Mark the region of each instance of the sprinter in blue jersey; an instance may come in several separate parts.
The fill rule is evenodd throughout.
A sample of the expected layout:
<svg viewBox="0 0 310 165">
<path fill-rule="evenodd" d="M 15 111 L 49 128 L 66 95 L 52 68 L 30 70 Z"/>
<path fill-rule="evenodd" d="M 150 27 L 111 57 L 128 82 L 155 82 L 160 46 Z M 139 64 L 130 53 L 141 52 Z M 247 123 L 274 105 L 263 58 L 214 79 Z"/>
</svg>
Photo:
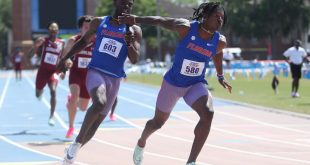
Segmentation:
<svg viewBox="0 0 310 165">
<path fill-rule="evenodd" d="M 209 62 L 213 60 L 217 73 L 219 83 L 230 92 L 232 88 L 224 79 L 222 66 L 223 54 L 222 50 L 226 47 L 226 39 L 218 31 L 226 21 L 225 9 L 217 2 L 203 3 L 193 12 L 193 22 L 183 19 L 178 19 L 156 16 L 137 16 L 124 13 L 119 19 L 120 22 L 132 25 L 136 23 L 143 24 L 157 25 L 177 32 L 180 37 L 180 41 L 176 49 L 174 63 L 170 70 L 166 73 L 157 98 L 155 117 L 148 121 L 136 146 L 133 157 L 135 165 L 140 165 L 143 158 L 143 151 L 148 137 L 157 130 L 161 128 L 167 120 L 178 99 L 182 97 L 189 106 L 198 113 L 200 119 L 194 131 L 195 136 L 191 151 L 187 163 L 189 165 L 195 165 L 196 160 L 206 140 L 209 133 L 214 112 L 212 104 L 212 96 L 206 87 L 205 72 Z"/>
<path fill-rule="evenodd" d="M 95 18 L 91 21 L 89 30 L 85 33 L 83 37 L 75 43 L 71 49 L 60 62 L 58 66 L 58 70 L 62 71 L 66 70 L 65 65 L 64 66 L 66 60 L 82 50 L 96 37 L 95 44 L 90 62 L 88 66 L 88 70 L 86 78 L 86 87 L 92 99 L 93 103 L 88 109 L 81 128 L 80 131 L 73 144 L 70 145 L 66 152 L 63 163 L 66 164 L 72 164 L 76 157 L 77 153 L 81 146 L 85 145 L 94 135 L 97 129 L 109 112 L 114 102 L 118 92 L 120 83 L 123 77 L 125 77 L 124 66 L 125 59 L 128 57 L 132 64 L 138 61 L 140 45 L 142 37 L 142 32 L 139 26 L 134 25 L 129 27 L 125 24 L 120 24 L 117 18 L 123 13 L 130 13 L 133 6 L 134 0 L 114 0 L 114 6 L 117 8 L 112 16 L 98 17 Z"/>
</svg>

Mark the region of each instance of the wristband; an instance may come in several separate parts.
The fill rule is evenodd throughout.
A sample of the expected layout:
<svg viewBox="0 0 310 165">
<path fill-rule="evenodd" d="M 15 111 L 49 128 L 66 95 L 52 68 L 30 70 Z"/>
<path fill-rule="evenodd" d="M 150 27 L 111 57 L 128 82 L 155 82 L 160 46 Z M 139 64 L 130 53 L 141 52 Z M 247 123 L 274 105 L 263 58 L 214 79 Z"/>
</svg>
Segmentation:
<svg viewBox="0 0 310 165">
<path fill-rule="evenodd" d="M 218 81 L 219 80 L 224 80 L 224 74 L 217 74 Z"/>
</svg>

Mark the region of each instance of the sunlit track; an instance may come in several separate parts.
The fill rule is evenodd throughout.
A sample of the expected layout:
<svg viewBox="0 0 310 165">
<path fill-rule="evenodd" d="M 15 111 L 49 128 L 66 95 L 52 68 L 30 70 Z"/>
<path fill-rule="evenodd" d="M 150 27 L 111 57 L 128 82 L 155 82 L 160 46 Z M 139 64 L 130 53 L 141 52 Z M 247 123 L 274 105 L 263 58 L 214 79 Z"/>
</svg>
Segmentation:
<svg viewBox="0 0 310 165">
<path fill-rule="evenodd" d="M 244 106 L 226 101 L 219 101 L 216 97 L 215 102 L 216 111 L 210 135 L 197 161 L 198 165 L 236 164 L 247 165 L 250 159 L 253 165 L 259 165 L 265 163 L 274 165 L 309 164 L 310 143 L 309 139 L 310 121 L 305 119 L 279 114 L 253 109 L 249 106 Z M 74 139 L 63 139 L 67 128 L 67 114 L 65 104 L 69 89 L 67 83 L 67 79 L 60 81 L 57 90 L 56 127 L 49 127 L 46 122 L 50 106 L 48 101 L 49 93 L 46 88 L 42 100 L 38 101 L 34 96 L 34 72 L 30 73 L 26 72 L 28 76 L 21 82 L 8 81 L 8 77 L 0 79 L 1 100 L 0 111 L 0 147 L 6 149 L 9 143 L 4 138 L 16 144 L 11 144 L 10 151 L 14 151 L 14 148 L 32 153 L 33 159 L 25 159 L 24 164 L 58 164 L 64 155 L 64 148 Z M 116 111 L 117 121 L 113 122 L 105 120 L 94 137 L 81 151 L 77 159 L 77 163 L 94 165 L 105 164 L 119 164 L 123 165 L 132 164 L 131 158 L 134 146 L 147 120 L 154 116 L 155 105 L 158 88 L 124 82 L 121 86 L 119 94 L 119 104 Z M 171 115 L 171 117 L 165 126 L 151 137 L 145 151 L 145 158 L 144 165 L 151 165 L 155 162 L 172 165 L 185 164 L 193 138 L 193 130 L 198 120 L 198 116 L 183 101 L 179 101 Z M 85 113 L 79 113 L 76 126 L 75 137 L 77 134 Z M 23 162 L 4 159 L 0 157 L 0 165 L 4 163 L 18 165 Z M 43 153 L 48 159 L 38 159 L 36 155 L 42 155 L 29 150 Z M 20 110 L 14 107 L 27 106 L 31 111 Z M 9 120 L 15 114 L 21 122 L 16 122 Z M 29 103 L 21 101 L 20 97 L 24 97 Z M 24 93 L 16 96 L 17 90 Z M 105 157 L 101 155 L 109 154 L 114 156 Z M 19 100 L 15 105 L 12 99 Z M 232 106 L 236 110 L 229 110 Z M 117 155 L 118 159 L 112 159 Z M 4 114 L 9 117 L 3 118 Z M 38 121 L 38 117 L 43 118 Z M 40 113 L 39 117 L 36 113 Z"/>
<path fill-rule="evenodd" d="M 103 140 L 101 140 L 97 138 L 93 138 L 92 140 L 103 144 L 115 147 L 121 149 L 133 152 L 133 149 L 128 147 L 123 146 L 116 144 L 111 143 Z M 186 160 L 184 159 L 176 158 L 176 157 L 159 154 L 150 152 L 146 152 L 144 153 L 153 156 L 158 157 L 175 160 L 177 161 L 186 162 Z M 68 127 L 64 122 L 59 116 L 57 113 L 58 112 L 55 112 L 55 116 L 58 122 L 60 122 L 61 126 L 65 129 L 68 129 Z M 60 88 L 61 88 L 66 91 L 69 92 L 69 88 L 61 84 L 59 84 Z M 43 101 L 47 108 L 50 108 L 50 106 L 46 99 L 44 98 L 42 98 Z M 33 82 L 28 78 L 26 79 L 33 88 L 35 87 Z M 210 164 L 200 162 L 196 162 L 202 165 L 212 165 Z M 127 123 L 131 123 L 127 121 L 119 116 L 118 117 Z M 142 127 L 134 126 L 140 129 L 142 129 Z M 76 134 L 77 134 L 77 131 L 73 132 Z M 167 136 L 166 134 L 166 137 L 170 137 L 171 136 Z M 164 135 L 160 135 L 163 136 L 165 136 Z M 174 137 L 173 139 L 175 139 Z"/>
<path fill-rule="evenodd" d="M 310 131 L 306 131 L 295 129 L 294 129 L 283 127 L 279 125 L 272 124 L 265 122 L 257 120 L 242 116 L 229 113 L 222 112 L 220 111 L 216 111 L 216 113 L 217 113 L 233 117 L 244 120 L 259 124 L 276 128 L 281 129 L 287 130 L 295 132 L 303 133 L 308 134 L 310 135 Z M 140 90 L 135 90 L 130 88 L 124 87 L 121 89 L 127 90 L 131 92 L 132 92 L 145 95 L 146 96 L 153 97 L 154 99 L 158 96 L 157 95 L 144 92 Z M 187 105 L 183 102 L 185 101 L 179 101 L 180 105 L 181 104 Z"/>
</svg>

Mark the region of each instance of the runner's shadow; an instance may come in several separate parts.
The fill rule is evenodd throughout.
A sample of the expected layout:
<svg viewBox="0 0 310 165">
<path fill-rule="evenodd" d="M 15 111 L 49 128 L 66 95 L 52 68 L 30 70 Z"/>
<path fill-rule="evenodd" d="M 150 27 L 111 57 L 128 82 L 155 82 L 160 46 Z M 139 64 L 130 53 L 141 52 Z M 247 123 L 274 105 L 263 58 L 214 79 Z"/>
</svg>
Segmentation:
<svg viewBox="0 0 310 165">
<path fill-rule="evenodd" d="M 37 135 L 35 136 L 42 135 L 51 135 L 47 133 L 42 133 L 28 132 L 28 130 L 22 130 L 24 131 L 14 133 L 0 134 L 3 136 L 13 136 L 28 135 Z"/>
</svg>

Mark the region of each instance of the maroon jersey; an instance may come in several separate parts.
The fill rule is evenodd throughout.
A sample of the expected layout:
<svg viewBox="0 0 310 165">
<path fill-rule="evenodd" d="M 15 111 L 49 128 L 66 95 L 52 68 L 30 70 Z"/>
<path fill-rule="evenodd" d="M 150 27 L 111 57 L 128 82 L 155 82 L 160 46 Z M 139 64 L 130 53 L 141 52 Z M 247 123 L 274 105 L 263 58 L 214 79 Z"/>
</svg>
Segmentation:
<svg viewBox="0 0 310 165">
<path fill-rule="evenodd" d="M 64 43 L 64 42 L 57 38 L 55 41 L 56 42 L 53 42 L 47 38 L 46 37 L 43 45 L 43 49 L 41 57 L 41 60 L 40 69 L 55 70 L 56 70 L 56 65 L 61 55 Z"/>
<path fill-rule="evenodd" d="M 71 71 L 73 70 L 81 72 L 86 72 L 87 70 L 88 63 L 90 62 L 92 55 L 93 47 L 94 43 L 92 42 L 88 44 L 83 50 L 78 53 L 74 55 L 73 64 Z M 81 37 L 81 35 L 77 35 L 75 38 L 75 42 L 79 40 Z"/>
</svg>

